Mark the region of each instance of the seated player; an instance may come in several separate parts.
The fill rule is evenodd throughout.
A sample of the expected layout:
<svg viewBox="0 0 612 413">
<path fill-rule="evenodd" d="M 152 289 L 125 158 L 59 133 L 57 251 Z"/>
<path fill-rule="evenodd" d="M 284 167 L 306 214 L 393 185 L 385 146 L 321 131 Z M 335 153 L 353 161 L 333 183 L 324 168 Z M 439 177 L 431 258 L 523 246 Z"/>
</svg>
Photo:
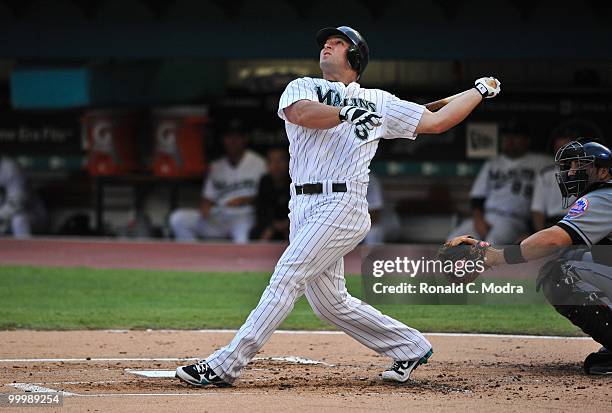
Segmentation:
<svg viewBox="0 0 612 413">
<path fill-rule="evenodd" d="M 46 212 L 42 204 L 28 188 L 25 177 L 18 165 L 14 160 L 6 156 L 0 156 L 0 235 L 6 234 L 10 234 L 16 238 L 27 238 L 31 236 L 34 231 L 40 231 L 44 229 L 46 222 Z"/>
<path fill-rule="evenodd" d="M 179 209 L 173 212 L 170 217 L 170 224 L 177 241 L 195 241 L 198 237 L 207 238 L 230 238 L 235 243 L 242 244 L 248 242 L 250 230 L 254 223 L 254 211 L 253 202 L 256 195 L 260 178 L 265 172 L 265 161 L 256 153 L 246 149 L 247 141 L 244 131 L 239 123 L 233 122 L 223 135 L 223 140 L 226 156 L 212 163 L 203 190 L 200 210 L 190 209 Z"/>
<path fill-rule="evenodd" d="M 485 163 L 481 169 L 472 187 L 470 194 L 473 212 L 473 217 L 463 223 L 449 235 L 448 239 L 465 234 L 496 244 L 508 244 L 513 243 L 522 235 L 528 232 L 530 216 L 530 208 L 536 174 L 542 166 L 548 164 L 550 158 L 528 152 L 530 139 L 524 126 L 516 123 L 510 123 L 501 130 L 501 155 Z"/>
<path fill-rule="evenodd" d="M 290 196 L 290 185 L 288 151 L 283 148 L 273 148 L 268 151 L 267 158 L 267 167 L 268 173 L 262 177 L 259 185 L 259 189 L 255 201 L 255 207 L 256 223 L 251 232 L 251 238 L 261 240 L 289 240 L 289 209 L 288 205 Z"/>
</svg>

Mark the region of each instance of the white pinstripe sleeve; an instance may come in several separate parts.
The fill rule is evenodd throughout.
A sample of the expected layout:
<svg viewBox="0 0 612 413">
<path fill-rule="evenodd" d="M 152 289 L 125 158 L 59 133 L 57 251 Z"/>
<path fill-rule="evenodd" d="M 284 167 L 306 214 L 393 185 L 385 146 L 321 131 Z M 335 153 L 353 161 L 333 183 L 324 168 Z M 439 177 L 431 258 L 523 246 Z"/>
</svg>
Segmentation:
<svg viewBox="0 0 612 413">
<path fill-rule="evenodd" d="M 285 121 L 287 120 L 285 116 L 284 109 L 296 102 L 300 100 L 307 100 L 318 101 L 318 100 L 315 88 L 316 84 L 311 78 L 300 78 L 295 80 L 294 80 L 288 84 L 279 101 L 278 116 Z"/>
<path fill-rule="evenodd" d="M 426 107 L 415 103 L 401 100 L 391 94 L 389 99 L 387 99 L 385 115 L 386 119 L 386 131 L 381 138 L 388 139 L 403 138 L 416 139 L 417 135 L 415 131 Z"/>
</svg>

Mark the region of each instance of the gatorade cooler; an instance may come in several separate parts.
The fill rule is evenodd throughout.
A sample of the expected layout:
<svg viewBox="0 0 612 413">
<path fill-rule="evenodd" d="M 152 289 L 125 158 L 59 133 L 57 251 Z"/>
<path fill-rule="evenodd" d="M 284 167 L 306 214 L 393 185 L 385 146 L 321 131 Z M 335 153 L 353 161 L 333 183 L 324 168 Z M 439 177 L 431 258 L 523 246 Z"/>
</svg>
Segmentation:
<svg viewBox="0 0 612 413">
<path fill-rule="evenodd" d="M 137 145 L 137 120 L 135 115 L 129 112 L 112 110 L 98 110 L 87 112 L 82 119 L 82 128 L 86 148 L 88 153 L 87 168 L 90 174 L 94 176 L 106 176 L 119 175 L 134 171 L 137 167 L 136 149 Z"/>
<path fill-rule="evenodd" d="M 205 133 L 204 127 L 208 121 L 208 111 L 206 107 L 177 107 L 175 108 L 161 109 L 153 112 L 154 118 L 154 130 L 155 148 L 153 158 L 153 171 L 156 176 L 175 177 L 201 176 L 205 169 L 206 165 L 203 141 Z"/>
</svg>

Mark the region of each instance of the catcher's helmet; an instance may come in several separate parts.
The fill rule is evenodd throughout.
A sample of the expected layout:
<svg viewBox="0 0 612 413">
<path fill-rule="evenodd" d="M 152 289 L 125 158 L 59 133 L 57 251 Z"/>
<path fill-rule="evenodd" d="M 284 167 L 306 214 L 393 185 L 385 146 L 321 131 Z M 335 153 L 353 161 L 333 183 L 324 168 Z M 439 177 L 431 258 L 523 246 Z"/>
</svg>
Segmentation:
<svg viewBox="0 0 612 413">
<path fill-rule="evenodd" d="M 589 176 L 589 168 L 607 168 L 612 175 L 612 153 L 609 148 L 597 142 L 580 140 L 581 139 L 571 142 L 560 148 L 555 157 L 555 162 L 557 167 L 556 178 L 563 197 L 563 207 L 565 208 L 569 206 L 572 197 L 579 197 L 588 192 L 597 181 L 593 181 Z"/>
<path fill-rule="evenodd" d="M 320 48 L 323 48 L 327 39 L 332 36 L 336 35 L 348 39 L 351 44 L 347 51 L 347 58 L 350 65 L 358 74 L 358 79 L 360 78 L 366 67 L 369 61 L 369 48 L 366 41 L 360 33 L 353 29 L 347 26 L 339 26 L 341 27 L 334 28 L 330 27 L 319 30 L 316 36 L 316 40 Z"/>
</svg>

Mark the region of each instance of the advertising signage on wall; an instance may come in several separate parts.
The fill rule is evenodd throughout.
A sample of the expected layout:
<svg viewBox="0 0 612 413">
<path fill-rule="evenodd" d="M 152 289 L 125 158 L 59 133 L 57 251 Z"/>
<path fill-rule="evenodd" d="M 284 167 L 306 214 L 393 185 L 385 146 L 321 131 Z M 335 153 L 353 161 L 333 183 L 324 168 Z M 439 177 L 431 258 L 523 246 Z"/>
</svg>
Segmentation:
<svg viewBox="0 0 612 413">
<path fill-rule="evenodd" d="M 8 111 L 0 114 L 0 147 L 2 152 L 12 155 L 33 154 L 77 154 L 82 152 L 80 125 L 79 120 L 80 113 L 74 111 L 53 113 L 49 112 L 24 112 Z"/>
</svg>

